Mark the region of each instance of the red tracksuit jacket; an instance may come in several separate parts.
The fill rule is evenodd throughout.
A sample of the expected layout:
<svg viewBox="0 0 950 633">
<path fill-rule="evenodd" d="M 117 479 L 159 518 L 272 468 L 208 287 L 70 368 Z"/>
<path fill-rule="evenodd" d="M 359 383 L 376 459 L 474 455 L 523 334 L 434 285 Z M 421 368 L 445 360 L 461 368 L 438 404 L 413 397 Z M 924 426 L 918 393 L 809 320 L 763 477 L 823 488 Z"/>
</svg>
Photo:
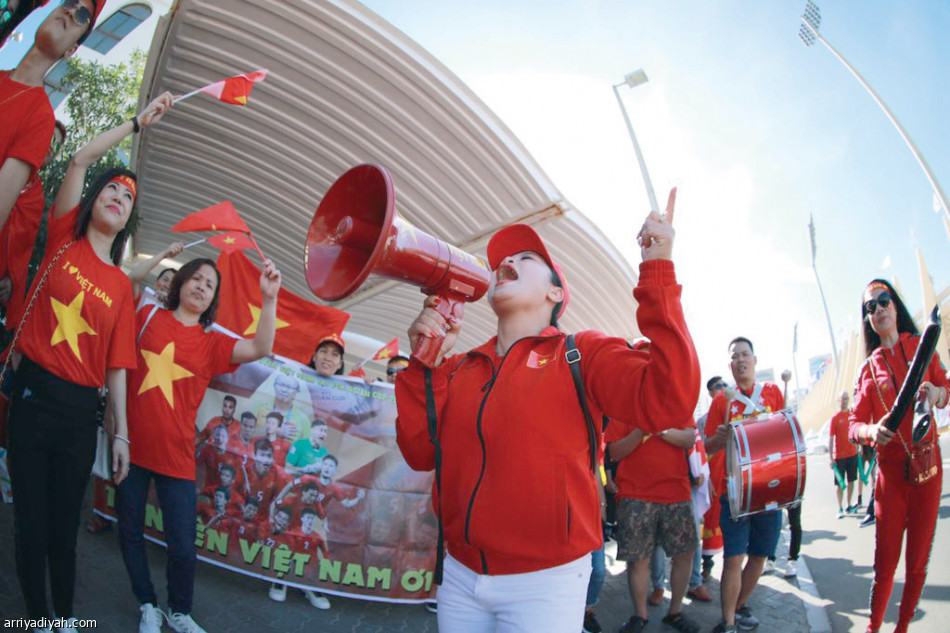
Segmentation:
<svg viewBox="0 0 950 633">
<path fill-rule="evenodd" d="M 602 539 L 596 484 L 591 471 L 588 431 L 566 358 L 566 335 L 550 326 L 537 336 L 518 340 L 503 358 L 495 355 L 496 338 L 465 354 L 448 357 L 432 373 L 440 440 L 443 449 L 441 499 L 433 492 L 434 504 L 441 504 L 447 551 L 476 573 L 497 575 L 535 571 L 567 563 L 601 547 Z M 589 408 L 599 432 L 602 414 L 625 419 L 633 410 L 663 410 L 664 416 L 646 416 L 647 432 L 658 432 L 667 426 L 666 421 L 690 418 L 699 395 L 700 373 L 695 350 L 684 320 L 672 261 L 652 261 L 641 264 L 639 283 L 635 291 L 639 329 L 653 342 L 650 354 L 630 350 L 624 340 L 590 330 L 576 334 Z M 408 464 L 415 470 L 433 470 L 436 452 L 428 433 L 423 365 L 412 359 L 408 369 L 399 374 L 396 385 L 398 444 Z"/>
</svg>

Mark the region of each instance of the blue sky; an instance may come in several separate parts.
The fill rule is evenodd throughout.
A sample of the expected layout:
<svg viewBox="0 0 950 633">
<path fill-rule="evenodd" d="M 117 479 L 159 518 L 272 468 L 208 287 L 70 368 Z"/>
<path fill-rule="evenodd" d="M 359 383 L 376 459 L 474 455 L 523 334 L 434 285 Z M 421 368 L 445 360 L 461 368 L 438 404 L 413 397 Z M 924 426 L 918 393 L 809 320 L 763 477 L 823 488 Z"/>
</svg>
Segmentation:
<svg viewBox="0 0 950 633">
<path fill-rule="evenodd" d="M 689 321 L 706 376 L 728 371 L 725 346 L 740 333 L 754 339 L 760 367 L 790 368 L 793 324 L 799 322 L 799 374 L 807 376 L 806 357 L 830 351 L 828 330 L 811 266 L 807 223 L 811 212 L 817 226 L 818 265 L 839 347 L 859 323 L 860 291 L 873 276 L 897 277 L 912 311 L 922 308 L 915 249 L 921 248 L 938 291 L 950 284 L 949 240 L 922 170 L 882 112 L 845 68 L 820 43 L 807 49 L 797 36 L 804 1 L 638 1 L 400 2 L 369 0 L 367 5 L 434 55 L 477 93 L 522 141 L 568 200 L 597 223 L 635 264 L 640 260 L 632 239 L 649 205 L 629 138 L 610 86 L 629 72 L 643 67 L 651 81 L 633 89 L 621 88 L 661 205 L 671 185 L 678 185 L 676 258 Z M 944 187 L 950 192 L 950 124 L 947 120 L 950 2 L 821 1 L 822 35 L 862 73 L 905 126 Z"/>
<path fill-rule="evenodd" d="M 847 70 L 820 43 L 806 49 L 797 36 L 804 1 L 674 0 L 573 0 L 547 1 L 369 0 L 366 5 L 429 51 L 485 101 L 522 142 L 570 203 L 596 222 L 636 266 L 640 258 L 633 239 L 649 203 L 611 86 L 629 72 L 643 67 L 651 81 L 634 89 L 621 88 L 662 206 L 670 186 L 678 186 L 676 258 L 689 322 L 706 376 L 727 372 L 725 345 L 740 333 L 754 340 L 761 368 L 791 368 L 792 326 L 799 321 L 799 371 L 804 383 L 808 357 L 830 351 L 828 331 L 811 267 L 807 223 L 811 212 L 817 226 L 818 264 L 839 346 L 858 325 L 861 289 L 874 276 L 897 277 L 912 311 L 921 308 L 915 248 L 921 248 L 938 291 L 950 284 L 949 241 L 924 174 L 890 123 Z M 950 3 L 935 0 L 907 2 L 824 0 L 821 33 L 866 77 L 907 129 L 945 189 L 950 192 L 950 124 L 945 114 L 950 95 L 945 69 L 950 67 Z M 8 68 L 23 55 L 27 41 L 0 51 L 0 68 Z M 49 7 L 34 14 L 22 29 L 30 34 Z"/>
</svg>

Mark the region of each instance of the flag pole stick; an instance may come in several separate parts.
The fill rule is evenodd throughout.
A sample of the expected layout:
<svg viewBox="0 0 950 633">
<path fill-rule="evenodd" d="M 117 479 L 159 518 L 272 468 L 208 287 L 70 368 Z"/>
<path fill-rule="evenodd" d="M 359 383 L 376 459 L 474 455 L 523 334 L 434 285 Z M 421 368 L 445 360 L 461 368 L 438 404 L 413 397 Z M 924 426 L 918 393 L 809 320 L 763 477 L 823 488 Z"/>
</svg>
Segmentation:
<svg viewBox="0 0 950 633">
<path fill-rule="evenodd" d="M 251 241 L 255 249 L 258 253 L 262 259 L 262 263 L 266 262 L 264 255 L 258 245 L 249 231 L 245 233 Z"/>
<path fill-rule="evenodd" d="M 200 244 L 206 242 L 206 239 L 203 238 L 184 245 L 183 249 L 187 249 L 189 248 Z"/>
<path fill-rule="evenodd" d="M 207 86 L 194 90 L 186 94 L 176 97 L 172 102 L 177 104 L 177 103 L 199 93 L 203 88 L 208 87 Z"/>
</svg>

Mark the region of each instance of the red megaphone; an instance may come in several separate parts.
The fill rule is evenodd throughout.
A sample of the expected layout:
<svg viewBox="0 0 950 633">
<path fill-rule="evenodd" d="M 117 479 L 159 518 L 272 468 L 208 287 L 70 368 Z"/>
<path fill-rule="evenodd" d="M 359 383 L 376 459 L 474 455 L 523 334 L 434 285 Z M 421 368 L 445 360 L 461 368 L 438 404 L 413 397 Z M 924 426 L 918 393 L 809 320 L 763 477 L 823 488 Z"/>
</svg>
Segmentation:
<svg viewBox="0 0 950 633">
<path fill-rule="evenodd" d="M 419 286 L 425 295 L 437 295 L 443 299 L 435 308 L 445 317 L 462 317 L 465 302 L 478 301 L 488 289 L 490 272 L 485 262 L 414 227 L 396 214 L 393 182 L 388 172 L 379 165 L 365 164 L 352 168 L 333 183 L 316 210 L 307 235 L 304 256 L 305 275 L 312 292 L 321 299 L 328 301 L 341 300 L 357 290 L 370 274 Z M 434 365 L 444 337 L 422 340 L 413 356 L 429 367 Z"/>
</svg>

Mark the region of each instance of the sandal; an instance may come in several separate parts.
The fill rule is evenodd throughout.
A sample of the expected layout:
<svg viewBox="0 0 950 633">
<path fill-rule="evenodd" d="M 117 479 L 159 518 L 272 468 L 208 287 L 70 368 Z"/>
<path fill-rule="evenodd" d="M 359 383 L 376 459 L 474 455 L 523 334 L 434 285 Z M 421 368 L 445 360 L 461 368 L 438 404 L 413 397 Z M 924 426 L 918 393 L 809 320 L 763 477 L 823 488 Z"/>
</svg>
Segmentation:
<svg viewBox="0 0 950 633">
<path fill-rule="evenodd" d="M 694 623 L 684 617 L 681 612 L 676 614 L 668 614 L 663 618 L 662 623 L 673 628 L 681 633 L 699 633 L 699 627 Z"/>
</svg>

